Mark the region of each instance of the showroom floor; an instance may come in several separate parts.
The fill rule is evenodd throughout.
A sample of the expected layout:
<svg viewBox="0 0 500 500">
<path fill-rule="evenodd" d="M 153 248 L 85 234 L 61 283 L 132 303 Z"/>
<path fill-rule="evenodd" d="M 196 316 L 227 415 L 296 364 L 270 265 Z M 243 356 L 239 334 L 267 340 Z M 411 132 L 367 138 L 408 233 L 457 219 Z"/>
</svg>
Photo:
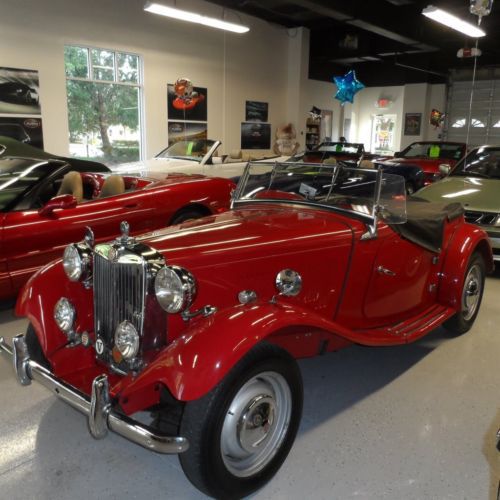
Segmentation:
<svg viewBox="0 0 500 500">
<path fill-rule="evenodd" d="M 259 499 L 337 499 L 358 498 L 381 499 L 494 499 L 500 474 L 500 459 L 495 447 L 495 433 L 500 424 L 500 334 L 499 330 L 500 276 L 499 272 L 488 278 L 482 308 L 472 331 L 460 338 L 449 338 L 441 328 L 414 345 L 386 348 L 351 347 L 341 352 L 301 362 L 305 385 L 305 406 L 301 430 L 289 457 L 276 477 L 252 498 Z M 155 455 L 114 435 L 97 442 L 88 435 L 84 417 L 37 386 L 22 389 L 13 378 L 11 368 L 4 360 L 0 360 L 0 499 L 20 499 L 141 499 L 145 498 L 198 499 L 204 497 L 184 478 L 176 457 Z M 0 334 L 8 338 L 26 329 L 26 321 L 13 318 L 11 308 L 0 312 Z"/>
</svg>

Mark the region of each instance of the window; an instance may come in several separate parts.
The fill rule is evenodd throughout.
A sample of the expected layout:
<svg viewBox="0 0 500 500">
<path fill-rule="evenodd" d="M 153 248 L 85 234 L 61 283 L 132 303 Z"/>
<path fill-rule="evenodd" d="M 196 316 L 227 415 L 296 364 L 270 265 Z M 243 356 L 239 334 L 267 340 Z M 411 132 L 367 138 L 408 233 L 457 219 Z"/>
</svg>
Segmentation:
<svg viewBox="0 0 500 500">
<path fill-rule="evenodd" d="M 104 49 L 75 46 L 65 46 L 65 63 L 70 143 L 70 156 L 82 158 L 90 158 L 109 163 L 119 163 L 139 160 L 141 156 L 141 124 L 142 86 L 141 61 L 138 55 Z"/>
</svg>

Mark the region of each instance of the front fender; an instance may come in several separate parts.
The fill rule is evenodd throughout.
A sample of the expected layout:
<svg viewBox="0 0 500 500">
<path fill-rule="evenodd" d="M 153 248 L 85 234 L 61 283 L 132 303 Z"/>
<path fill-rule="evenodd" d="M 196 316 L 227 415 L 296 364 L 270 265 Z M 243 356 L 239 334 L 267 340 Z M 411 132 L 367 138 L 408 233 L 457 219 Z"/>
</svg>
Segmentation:
<svg viewBox="0 0 500 500">
<path fill-rule="evenodd" d="M 492 250 L 486 233 L 481 229 L 469 224 L 461 224 L 455 232 L 447 249 L 444 264 L 441 273 L 440 285 L 438 295 L 440 302 L 458 310 L 461 304 L 462 286 L 470 257 L 475 251 L 479 251 L 484 259 L 486 267 L 486 272 L 492 272 L 494 269 Z"/>
<path fill-rule="evenodd" d="M 218 384 L 236 363 L 256 344 L 288 328 L 308 328 L 312 331 L 323 331 L 329 338 L 336 336 L 340 342 L 361 340 L 353 332 L 308 310 L 295 305 L 263 303 L 234 307 L 220 312 L 208 318 L 194 322 L 181 337 L 172 342 L 137 378 L 124 385 L 120 395 L 120 401 L 127 412 L 127 404 L 137 399 L 140 394 L 148 391 L 151 386 L 160 383 L 165 385 L 176 399 L 186 401 L 200 398 Z"/>
<path fill-rule="evenodd" d="M 92 316 L 93 312 L 91 291 L 84 288 L 81 283 L 70 282 L 65 275 L 61 258 L 45 266 L 32 276 L 22 289 L 16 304 L 16 315 L 27 317 L 34 328 L 45 356 L 49 359 L 54 352 L 68 343 L 67 338 L 56 325 L 53 316 L 54 306 L 61 297 L 66 297 L 70 299 L 77 312 L 77 320 L 80 331 L 90 331 L 93 327 Z"/>
</svg>

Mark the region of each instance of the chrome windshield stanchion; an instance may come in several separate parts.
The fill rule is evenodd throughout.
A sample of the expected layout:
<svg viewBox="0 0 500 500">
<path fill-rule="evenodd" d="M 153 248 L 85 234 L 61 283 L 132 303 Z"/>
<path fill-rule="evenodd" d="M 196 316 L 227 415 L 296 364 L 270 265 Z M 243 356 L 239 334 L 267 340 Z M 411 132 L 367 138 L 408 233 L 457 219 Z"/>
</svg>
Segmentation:
<svg viewBox="0 0 500 500">
<path fill-rule="evenodd" d="M 21 385 L 26 386 L 31 384 L 31 378 L 29 374 L 29 356 L 27 347 L 24 335 L 20 334 L 13 338 L 13 363 L 15 372 L 18 380 Z"/>
<path fill-rule="evenodd" d="M 96 439 L 102 439 L 107 435 L 108 429 L 108 417 L 110 409 L 109 386 L 108 380 L 106 375 L 100 375 L 93 380 L 92 387 L 90 411 L 88 418 L 88 423 L 90 434 Z"/>
</svg>

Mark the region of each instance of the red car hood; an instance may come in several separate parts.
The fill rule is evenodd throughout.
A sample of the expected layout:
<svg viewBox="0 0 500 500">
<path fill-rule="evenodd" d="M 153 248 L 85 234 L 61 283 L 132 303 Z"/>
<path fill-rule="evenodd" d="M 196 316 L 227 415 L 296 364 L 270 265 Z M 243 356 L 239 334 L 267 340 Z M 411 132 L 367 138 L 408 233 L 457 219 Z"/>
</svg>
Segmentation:
<svg viewBox="0 0 500 500">
<path fill-rule="evenodd" d="M 448 164 L 452 167 L 456 164 L 456 160 L 450 159 L 445 159 L 413 158 L 395 158 L 382 162 L 389 164 L 418 165 L 425 173 L 439 173 L 439 165 L 444 163 Z"/>
<path fill-rule="evenodd" d="M 198 268 L 203 266 L 237 261 L 250 262 L 250 259 L 263 258 L 285 254 L 296 254 L 306 251 L 335 246 L 353 238 L 350 223 L 362 225 L 335 213 L 306 208 L 296 208 L 288 206 L 262 204 L 257 207 L 251 207 L 235 210 L 174 226 L 142 236 L 140 241 L 163 253 L 169 263 L 183 265 L 190 268 Z"/>
<path fill-rule="evenodd" d="M 260 299 L 269 300 L 276 294 L 275 280 L 278 272 L 285 269 L 293 269 L 302 276 L 303 290 L 294 300 L 318 310 L 332 311 L 341 291 L 353 244 L 353 228 L 350 223 L 362 229 L 361 223 L 330 212 L 288 205 L 259 204 L 258 206 L 238 209 L 187 223 L 143 236 L 140 241 L 163 253 L 169 265 L 179 265 L 189 270 L 194 276 L 198 285 L 197 299 L 193 306 L 194 310 L 210 303 L 222 308 L 234 305 L 241 290 L 254 290 Z"/>
</svg>

